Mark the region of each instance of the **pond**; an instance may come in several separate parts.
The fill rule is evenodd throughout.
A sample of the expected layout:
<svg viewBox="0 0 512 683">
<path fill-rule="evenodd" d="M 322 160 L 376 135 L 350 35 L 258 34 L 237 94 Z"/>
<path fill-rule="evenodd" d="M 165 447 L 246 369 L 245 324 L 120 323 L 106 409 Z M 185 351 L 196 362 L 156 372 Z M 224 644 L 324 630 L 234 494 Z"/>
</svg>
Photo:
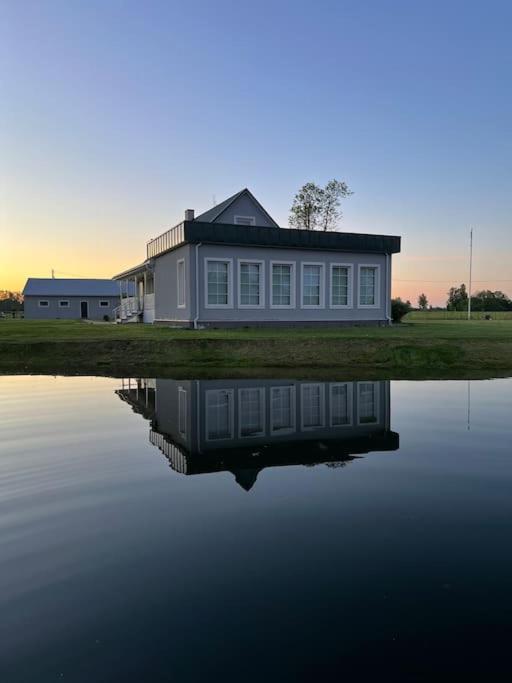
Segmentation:
<svg viewBox="0 0 512 683">
<path fill-rule="evenodd" d="M 0 676 L 7 683 L 62 680 L 77 682 L 130 681 L 223 681 L 459 680 L 505 678 L 512 619 L 512 380 L 410 381 L 178 380 L 171 379 L 19 376 L 0 378 Z"/>
</svg>

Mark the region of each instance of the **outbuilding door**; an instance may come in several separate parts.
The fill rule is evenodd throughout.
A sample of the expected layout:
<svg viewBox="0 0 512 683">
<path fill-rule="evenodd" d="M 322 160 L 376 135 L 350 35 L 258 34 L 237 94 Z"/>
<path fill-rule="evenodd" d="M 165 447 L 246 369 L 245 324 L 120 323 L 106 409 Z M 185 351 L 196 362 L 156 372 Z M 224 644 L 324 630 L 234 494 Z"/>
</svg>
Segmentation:
<svg viewBox="0 0 512 683">
<path fill-rule="evenodd" d="M 83 319 L 87 319 L 88 317 L 88 302 L 86 301 L 81 301 L 81 318 Z"/>
</svg>

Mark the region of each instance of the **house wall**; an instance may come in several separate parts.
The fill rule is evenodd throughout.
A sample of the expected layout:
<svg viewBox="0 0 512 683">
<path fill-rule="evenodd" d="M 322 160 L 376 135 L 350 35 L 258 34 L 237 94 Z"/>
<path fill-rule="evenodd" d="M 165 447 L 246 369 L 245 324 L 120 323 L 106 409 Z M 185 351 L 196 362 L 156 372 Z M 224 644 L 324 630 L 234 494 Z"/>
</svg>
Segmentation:
<svg viewBox="0 0 512 683">
<path fill-rule="evenodd" d="M 275 227 L 275 225 L 267 216 L 247 195 L 243 195 L 233 202 L 214 222 L 219 223 L 235 224 L 234 218 L 238 215 L 243 216 L 255 216 L 255 225 L 270 227 Z"/>
<path fill-rule="evenodd" d="M 192 286 L 195 276 L 195 264 L 193 245 L 186 244 L 155 259 L 154 274 L 154 285 L 155 289 L 154 304 L 154 315 L 156 320 L 164 320 L 180 322 L 188 322 L 193 319 L 194 313 L 195 296 Z M 178 260 L 185 260 L 185 308 L 178 307 L 177 277 L 177 268 Z"/>
<path fill-rule="evenodd" d="M 200 249 L 199 267 L 200 271 L 200 304 L 199 321 L 206 323 L 282 322 L 288 323 L 324 321 L 329 322 L 345 321 L 350 322 L 372 321 L 377 322 L 387 321 L 386 304 L 389 287 L 386 282 L 386 254 L 363 254 L 291 249 L 252 248 L 218 245 L 203 245 Z M 206 258 L 232 259 L 232 277 L 233 299 L 232 308 L 208 308 L 205 285 L 206 279 Z M 264 308 L 239 308 L 238 261 L 245 259 L 256 259 L 264 262 Z M 295 274 L 295 306 L 291 308 L 273 308 L 271 304 L 271 265 L 273 261 L 293 262 Z M 301 263 L 323 263 L 324 297 L 324 306 L 317 308 L 302 308 L 301 288 L 302 272 Z M 352 306 L 345 308 L 331 308 L 330 265 L 336 263 L 352 265 Z M 359 278 L 359 265 L 376 265 L 380 267 L 379 297 L 378 306 L 374 308 L 362 308 L 358 306 Z"/>
<path fill-rule="evenodd" d="M 199 308 L 198 321 L 200 325 L 280 324 L 337 323 L 384 323 L 388 321 L 391 284 L 391 258 L 383 254 L 353 253 L 223 245 L 187 245 L 158 257 L 155 261 L 155 287 L 154 320 L 175 323 L 179 325 L 191 325 L 197 314 L 195 284 L 196 250 L 198 250 L 199 284 Z M 207 259 L 229 259 L 231 271 L 231 301 L 228 307 L 208 307 L 206 287 Z M 263 262 L 263 306 L 256 308 L 240 307 L 238 263 L 244 260 L 255 260 Z M 276 261 L 294 263 L 294 306 L 290 308 L 274 308 L 271 303 L 271 264 Z M 323 265 L 323 306 L 312 308 L 302 306 L 302 263 L 319 263 Z M 339 308 L 331 306 L 331 268 L 333 264 L 351 265 L 351 301 L 348 307 Z M 364 265 L 379 266 L 378 305 L 372 308 L 359 306 L 359 268 Z M 180 260 L 185 261 L 185 307 L 178 307 L 177 276 L 177 265 Z M 153 317 L 149 315 L 144 318 L 145 322 L 151 322 Z"/>
<path fill-rule="evenodd" d="M 169 436 L 191 453 L 204 453 L 214 450 L 301 440 L 338 439 L 362 437 L 390 429 L 390 381 L 362 382 L 323 382 L 272 380 L 215 380 L 179 381 L 168 379 L 156 379 L 156 409 L 153 429 Z M 260 390 L 264 418 L 262 433 L 257 436 L 241 436 L 240 391 L 245 388 L 256 388 Z M 231 437 L 224 439 L 210 439 L 208 432 L 209 419 L 207 404 L 207 396 L 215 397 L 217 392 L 227 392 L 232 410 Z M 293 428 L 277 434 L 272 428 L 275 418 L 272 413 L 271 389 L 290 387 L 294 406 Z M 350 424 L 333 426 L 332 396 L 334 387 L 345 383 L 348 388 Z M 309 384 L 320 388 L 322 424 L 314 427 L 304 427 L 309 410 L 307 388 Z M 360 414 L 362 385 L 371 385 L 375 388 L 374 396 L 375 422 L 362 424 Z M 181 426 L 185 425 L 185 430 L 180 432 L 180 391 L 183 397 L 181 404 L 187 413 L 182 417 Z"/>
<path fill-rule="evenodd" d="M 84 296 L 80 297 L 74 296 L 30 296 L 24 297 L 24 315 L 26 319 L 77 319 L 81 318 L 81 301 L 87 301 L 89 310 L 88 319 L 95 320 L 102 320 L 107 314 L 112 321 L 114 308 L 118 306 L 120 302 L 119 296 L 91 297 Z M 69 307 L 63 308 L 59 307 L 59 300 L 69 300 Z M 49 306 L 42 309 L 39 305 L 39 300 L 45 300 L 49 301 Z M 109 302 L 109 307 L 100 307 L 99 302 L 104 300 Z"/>
</svg>

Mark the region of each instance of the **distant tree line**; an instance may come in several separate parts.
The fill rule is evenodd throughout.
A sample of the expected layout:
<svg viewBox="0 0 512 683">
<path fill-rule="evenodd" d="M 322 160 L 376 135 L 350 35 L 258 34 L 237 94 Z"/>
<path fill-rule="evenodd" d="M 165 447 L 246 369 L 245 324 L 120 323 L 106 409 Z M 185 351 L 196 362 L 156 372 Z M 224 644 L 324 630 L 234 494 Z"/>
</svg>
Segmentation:
<svg viewBox="0 0 512 683">
<path fill-rule="evenodd" d="M 481 290 L 471 296 L 471 309 L 474 311 L 489 312 L 512 311 L 512 300 L 502 291 Z M 453 287 L 449 289 L 446 307 L 448 311 L 467 311 L 469 298 L 465 284 L 462 284 L 458 287 Z"/>
<path fill-rule="evenodd" d="M 23 310 L 23 295 L 19 292 L 15 292 L 7 290 L 0 290 L 0 312 L 5 313 L 10 313 L 14 311 L 19 311 Z"/>
</svg>

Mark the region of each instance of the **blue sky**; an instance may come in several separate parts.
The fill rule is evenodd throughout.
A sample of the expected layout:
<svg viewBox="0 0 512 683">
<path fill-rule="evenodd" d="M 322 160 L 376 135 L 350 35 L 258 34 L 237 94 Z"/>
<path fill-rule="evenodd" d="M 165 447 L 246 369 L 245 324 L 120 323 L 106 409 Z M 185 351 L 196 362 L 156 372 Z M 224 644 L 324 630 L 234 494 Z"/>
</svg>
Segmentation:
<svg viewBox="0 0 512 683">
<path fill-rule="evenodd" d="M 422 289 L 441 302 L 448 286 L 465 278 L 469 225 L 475 225 L 475 278 L 485 286 L 512 291 L 510 215 L 512 207 L 512 51 L 510 37 L 512 2 L 258 2 L 39 2 L 8 0 L 0 6 L 1 111 L 0 115 L 1 229 L 5 248 L 0 256 L 0 286 L 21 286 L 28 275 L 46 275 L 51 267 L 65 274 L 108 276 L 143 259 L 145 241 L 179 219 L 187 206 L 201 211 L 247 185 L 278 221 L 285 226 L 294 192 L 306 181 L 324 182 L 333 177 L 346 180 L 355 193 L 346 203 L 342 229 L 403 235 L 403 253 L 395 261 L 395 292 L 414 299 Z"/>
</svg>

